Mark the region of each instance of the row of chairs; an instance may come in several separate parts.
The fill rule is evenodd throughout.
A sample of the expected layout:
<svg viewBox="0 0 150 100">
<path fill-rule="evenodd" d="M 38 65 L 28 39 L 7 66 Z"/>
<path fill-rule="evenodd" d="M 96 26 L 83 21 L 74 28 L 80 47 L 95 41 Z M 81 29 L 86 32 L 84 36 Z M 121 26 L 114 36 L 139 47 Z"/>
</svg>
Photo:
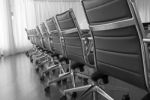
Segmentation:
<svg viewBox="0 0 150 100">
<path fill-rule="evenodd" d="M 85 91 L 77 98 L 82 100 L 87 94 L 93 92 L 93 94 L 97 92 L 108 100 L 114 100 L 101 86 L 108 83 L 109 81 L 108 77 L 110 76 L 126 82 L 147 91 L 149 93 L 150 88 L 149 85 L 149 69 L 150 65 L 148 45 L 150 41 L 147 34 L 146 34 L 140 19 L 139 14 L 137 10 L 136 5 L 134 0 L 83 0 L 81 1 L 86 18 L 89 25 L 89 30 L 81 30 L 77 21 L 74 13 L 72 9 L 70 9 L 47 20 L 35 29 L 30 30 L 26 30 L 28 34 L 28 38 L 34 46 L 32 50 L 27 54 L 31 57 L 31 61 L 35 60 L 35 63 L 40 66 L 37 67 L 38 71 L 44 69 L 43 63 L 48 62 L 50 63 L 48 68 L 46 68 L 42 71 L 42 75 L 55 69 L 59 69 L 59 75 L 53 79 L 49 79 L 47 85 L 58 82 L 67 78 L 71 77 L 72 86 L 71 88 L 63 90 L 64 94 L 71 93 L 75 93 L 78 91 Z M 80 76 L 88 82 L 82 86 L 77 86 L 75 80 L 75 76 Z M 87 68 L 92 68 L 91 75 L 87 75 L 80 73 Z M 93 99 L 97 99 L 95 95 L 93 95 Z M 149 94 L 142 99 L 145 100 Z M 65 68 L 64 65 L 69 65 Z M 78 68 L 80 72 L 76 71 Z M 103 82 L 99 82 L 100 79 Z"/>
</svg>

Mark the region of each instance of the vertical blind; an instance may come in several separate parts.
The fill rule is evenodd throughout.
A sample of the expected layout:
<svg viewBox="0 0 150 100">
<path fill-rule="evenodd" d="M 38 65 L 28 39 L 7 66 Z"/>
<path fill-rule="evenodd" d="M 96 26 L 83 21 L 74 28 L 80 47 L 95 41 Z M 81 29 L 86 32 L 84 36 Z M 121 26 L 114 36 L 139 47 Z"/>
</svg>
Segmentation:
<svg viewBox="0 0 150 100">
<path fill-rule="evenodd" d="M 36 23 L 35 16 L 34 11 L 35 13 L 33 1 L 31 0 L 14 0 L 13 5 L 13 21 L 12 19 L 13 23 L 13 33 L 15 45 L 16 50 L 14 51 L 18 52 L 22 52 L 30 48 L 31 46 L 30 42 L 27 40 L 27 36 L 25 30 L 25 28 L 34 28 Z"/>
<path fill-rule="evenodd" d="M 13 38 L 12 29 L 13 31 L 12 27 L 11 14 L 10 8 L 11 10 L 10 5 L 10 4 L 9 0 L 0 0 L 0 13 L 1 11 L 0 20 L 0 55 L 8 55 L 13 53 L 14 51 L 14 42 L 12 36 Z"/>
</svg>

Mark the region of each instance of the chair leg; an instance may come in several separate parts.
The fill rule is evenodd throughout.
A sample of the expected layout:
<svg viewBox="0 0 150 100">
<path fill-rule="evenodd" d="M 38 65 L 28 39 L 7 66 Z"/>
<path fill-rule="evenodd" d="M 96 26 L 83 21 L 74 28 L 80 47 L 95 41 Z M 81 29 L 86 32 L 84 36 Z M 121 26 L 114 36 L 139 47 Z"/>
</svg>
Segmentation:
<svg viewBox="0 0 150 100">
<path fill-rule="evenodd" d="M 77 87 L 69 89 L 64 90 L 65 93 L 75 92 L 82 91 L 89 89 L 92 85 L 87 85 L 85 86 Z"/>
<path fill-rule="evenodd" d="M 104 97 L 108 100 L 115 100 L 110 96 L 101 88 L 97 86 L 93 85 L 84 92 L 80 95 L 78 100 L 83 100 L 84 97 L 88 94 L 92 92 L 96 92 L 103 96 Z"/>
<path fill-rule="evenodd" d="M 81 97 L 77 100 L 83 100 L 84 97 L 88 94 L 92 92 L 93 90 L 94 85 L 92 85 L 78 97 Z"/>
<path fill-rule="evenodd" d="M 71 70 L 71 77 L 73 88 L 75 88 L 76 87 L 75 78 L 74 72 Z"/>
<path fill-rule="evenodd" d="M 96 86 L 92 89 L 95 89 L 93 90 L 99 93 L 99 94 L 103 96 L 108 100 L 115 100 L 110 96 L 101 88 L 97 86 Z"/>
</svg>

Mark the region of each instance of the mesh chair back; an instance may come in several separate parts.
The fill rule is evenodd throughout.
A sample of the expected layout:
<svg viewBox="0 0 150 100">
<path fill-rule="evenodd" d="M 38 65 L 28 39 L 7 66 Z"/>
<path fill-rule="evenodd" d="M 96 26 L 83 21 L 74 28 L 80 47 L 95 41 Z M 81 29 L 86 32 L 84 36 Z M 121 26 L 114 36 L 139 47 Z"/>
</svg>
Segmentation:
<svg viewBox="0 0 150 100">
<path fill-rule="evenodd" d="M 64 39 L 66 54 L 68 58 L 78 62 L 85 63 L 83 48 L 83 45 L 80 34 L 81 34 L 81 33 L 78 26 L 75 16 L 72 9 L 69 10 L 63 13 L 56 15 L 56 18 L 59 26 L 62 33 L 63 39 Z"/>
<path fill-rule="evenodd" d="M 147 70 L 145 62 L 146 55 L 144 55 L 145 49 L 144 45 L 142 41 L 143 35 L 143 27 L 141 27 L 141 25 L 139 17 L 136 10 L 135 3 L 130 0 L 82 0 L 82 3 L 86 17 L 90 27 L 94 41 L 95 56 L 96 62 L 96 66 L 100 73 L 106 74 L 125 81 L 138 87 L 145 89 L 149 88 L 147 73 Z"/>
<path fill-rule="evenodd" d="M 61 40 L 61 36 L 56 24 L 54 17 L 51 18 L 47 20 L 46 21 L 49 32 L 52 39 L 53 49 L 56 53 L 61 55 L 65 55 L 64 52 L 63 46 Z"/>
</svg>

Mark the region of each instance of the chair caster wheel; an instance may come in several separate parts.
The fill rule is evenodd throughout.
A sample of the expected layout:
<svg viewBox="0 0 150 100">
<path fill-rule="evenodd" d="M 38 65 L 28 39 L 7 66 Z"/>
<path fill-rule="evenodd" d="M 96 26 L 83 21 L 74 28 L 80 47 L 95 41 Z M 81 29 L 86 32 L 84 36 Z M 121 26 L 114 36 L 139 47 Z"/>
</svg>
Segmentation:
<svg viewBox="0 0 150 100">
<path fill-rule="evenodd" d="M 66 95 L 65 95 L 61 97 L 60 100 L 67 100 L 67 99 Z"/>
<path fill-rule="evenodd" d="M 53 76 L 56 72 L 56 70 L 52 70 L 52 71 Z"/>
<path fill-rule="evenodd" d="M 84 72 L 84 66 L 79 68 L 80 72 Z"/>
<path fill-rule="evenodd" d="M 84 64 L 80 63 L 75 63 L 71 65 L 71 69 L 76 70 L 74 69 L 79 69 L 81 71 L 79 72 L 84 72 Z"/>
<path fill-rule="evenodd" d="M 44 65 L 39 65 L 39 67 L 43 70 L 44 69 Z"/>
<path fill-rule="evenodd" d="M 84 78 L 83 80 L 84 80 L 83 84 L 86 85 L 88 84 L 88 79 Z"/>
<path fill-rule="evenodd" d="M 39 68 L 36 68 L 36 72 L 38 73 L 39 72 Z"/>
<path fill-rule="evenodd" d="M 25 53 L 28 58 L 29 56 L 29 52 L 28 51 Z"/>
<path fill-rule="evenodd" d="M 63 79 L 62 82 L 63 85 L 66 85 L 67 83 L 67 79 Z"/>
<path fill-rule="evenodd" d="M 35 64 L 38 65 L 39 64 L 38 61 L 35 61 Z"/>
<path fill-rule="evenodd" d="M 127 95 L 123 95 L 122 100 L 130 100 L 130 97 L 128 93 Z"/>
<path fill-rule="evenodd" d="M 71 99 L 76 99 L 77 97 L 77 93 L 75 92 L 73 92 L 71 96 L 73 98 Z"/>
<path fill-rule="evenodd" d="M 46 94 L 49 94 L 50 92 L 50 87 L 49 86 L 44 89 L 44 90 Z"/>
<path fill-rule="evenodd" d="M 49 77 L 50 73 L 49 72 L 45 72 L 46 77 Z"/>
<path fill-rule="evenodd" d="M 43 75 L 40 77 L 40 81 L 43 82 L 45 81 L 45 77 Z"/>
<path fill-rule="evenodd" d="M 109 82 L 108 75 L 106 75 L 102 74 L 97 71 L 98 72 L 93 73 L 91 77 L 91 79 L 95 82 L 97 82 L 100 78 L 103 82 L 103 84 L 108 84 Z"/>
<path fill-rule="evenodd" d="M 69 68 L 67 68 L 66 72 L 69 72 Z"/>
<path fill-rule="evenodd" d="M 60 87 L 61 87 L 61 80 L 57 81 L 57 86 Z"/>
<path fill-rule="evenodd" d="M 31 63 L 33 63 L 33 59 L 30 59 Z"/>
</svg>

